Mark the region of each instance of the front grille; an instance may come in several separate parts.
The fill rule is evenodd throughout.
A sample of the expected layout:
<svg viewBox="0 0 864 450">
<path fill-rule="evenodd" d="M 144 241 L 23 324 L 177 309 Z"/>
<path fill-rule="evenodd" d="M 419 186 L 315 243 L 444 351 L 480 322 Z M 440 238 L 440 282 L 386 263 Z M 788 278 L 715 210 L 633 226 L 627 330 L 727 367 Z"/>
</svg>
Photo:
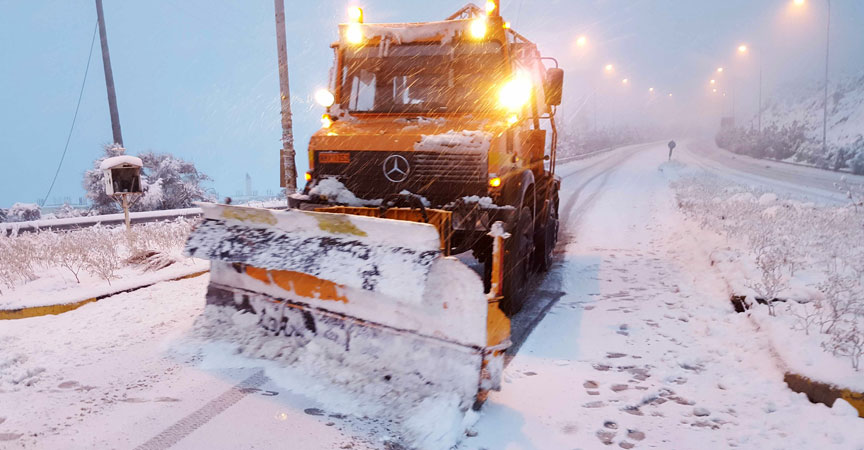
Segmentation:
<svg viewBox="0 0 864 450">
<path fill-rule="evenodd" d="M 414 152 L 413 157 L 416 176 L 426 179 L 436 179 L 442 182 L 464 182 L 468 180 L 483 180 L 487 172 L 486 153 L 470 152 L 446 151 L 448 152 Z"/>
<path fill-rule="evenodd" d="M 375 199 L 406 190 L 425 197 L 436 206 L 440 206 L 467 195 L 486 195 L 487 157 L 486 152 L 462 151 L 444 151 L 391 152 L 381 151 L 350 151 L 350 162 L 346 164 L 326 163 L 319 163 L 320 151 L 315 153 L 315 177 L 338 176 L 347 187 L 359 197 L 369 199 Z M 400 182 L 389 181 L 384 173 L 383 163 L 392 155 L 400 155 L 408 161 L 410 169 L 406 179 Z"/>
</svg>

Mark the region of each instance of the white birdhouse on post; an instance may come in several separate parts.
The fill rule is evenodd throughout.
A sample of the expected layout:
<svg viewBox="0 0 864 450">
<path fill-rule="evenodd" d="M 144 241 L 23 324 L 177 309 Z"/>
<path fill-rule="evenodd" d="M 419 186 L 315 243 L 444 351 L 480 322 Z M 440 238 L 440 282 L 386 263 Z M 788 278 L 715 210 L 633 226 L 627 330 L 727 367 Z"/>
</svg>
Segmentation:
<svg viewBox="0 0 864 450">
<path fill-rule="evenodd" d="M 115 198 L 120 197 L 123 208 L 127 230 L 131 230 L 131 224 L 129 214 L 129 196 L 136 196 L 142 194 L 140 174 L 143 164 L 140 158 L 128 155 L 122 155 L 105 159 L 101 164 L 100 168 L 103 172 L 103 179 L 105 184 L 106 194 Z"/>
</svg>

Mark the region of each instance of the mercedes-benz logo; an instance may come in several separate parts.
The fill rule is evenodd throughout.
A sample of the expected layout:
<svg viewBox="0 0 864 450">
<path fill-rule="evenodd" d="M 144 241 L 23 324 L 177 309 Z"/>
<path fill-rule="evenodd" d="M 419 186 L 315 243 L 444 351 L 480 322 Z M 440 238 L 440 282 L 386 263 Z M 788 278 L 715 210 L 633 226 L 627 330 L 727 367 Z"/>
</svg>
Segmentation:
<svg viewBox="0 0 864 450">
<path fill-rule="evenodd" d="M 386 158 L 382 166 L 385 177 L 391 182 L 398 183 L 406 180 L 410 172 L 410 166 L 406 158 L 400 155 L 392 155 Z"/>
</svg>

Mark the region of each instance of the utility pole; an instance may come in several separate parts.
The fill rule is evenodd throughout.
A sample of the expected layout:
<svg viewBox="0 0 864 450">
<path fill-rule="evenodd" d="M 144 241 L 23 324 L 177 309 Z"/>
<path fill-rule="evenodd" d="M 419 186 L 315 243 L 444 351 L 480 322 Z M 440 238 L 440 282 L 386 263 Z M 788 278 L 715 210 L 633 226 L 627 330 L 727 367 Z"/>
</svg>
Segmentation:
<svg viewBox="0 0 864 450">
<path fill-rule="evenodd" d="M 828 14 L 826 34 L 825 74 L 824 85 L 823 127 L 823 154 L 827 156 L 827 130 L 828 108 L 828 95 L 829 73 L 829 61 L 830 47 L 831 1 L 827 0 L 828 10 Z"/>
<path fill-rule="evenodd" d="M 762 124 L 763 104 L 762 100 L 763 94 L 763 52 L 761 48 L 759 48 L 759 95 L 758 102 L 759 100 L 758 108 L 759 106 L 758 117 L 758 130 L 761 135 L 762 129 Z"/>
<path fill-rule="evenodd" d="M 283 147 L 281 151 L 281 165 L 282 185 L 285 189 L 288 196 L 296 192 L 296 175 L 295 156 L 290 98 L 289 81 L 287 61 L 287 48 L 285 28 L 284 0 L 275 0 L 275 8 L 276 30 L 281 106 L 282 141 Z"/>
<path fill-rule="evenodd" d="M 102 0 L 95 0 L 96 4 L 97 15 L 105 77 L 109 106 L 113 137 L 113 142 L 121 147 L 124 146 L 122 137 L 113 76 L 108 46 L 106 28 L 105 24 L 102 4 Z"/>
</svg>

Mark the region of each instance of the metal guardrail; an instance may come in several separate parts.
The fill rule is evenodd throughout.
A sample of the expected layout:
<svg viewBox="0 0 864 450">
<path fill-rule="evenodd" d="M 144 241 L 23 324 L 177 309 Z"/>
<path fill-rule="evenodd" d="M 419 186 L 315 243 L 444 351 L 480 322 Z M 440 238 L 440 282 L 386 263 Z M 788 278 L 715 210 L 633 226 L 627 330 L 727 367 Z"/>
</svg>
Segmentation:
<svg viewBox="0 0 864 450">
<path fill-rule="evenodd" d="M 60 219 L 50 219 L 22 222 L 0 223 L 0 233 L 7 236 L 22 233 L 36 232 L 42 230 L 63 231 L 91 227 L 97 225 L 121 225 L 125 223 L 123 213 L 89 216 Z M 157 211 L 137 212 L 130 213 L 130 219 L 132 224 L 171 220 L 181 217 L 193 218 L 201 215 L 201 208 L 188 208 L 184 209 L 178 209 Z"/>
<path fill-rule="evenodd" d="M 595 151 L 587 153 L 576 155 L 561 157 L 560 156 L 557 160 L 558 163 L 566 163 L 580 160 L 585 159 L 614 150 L 621 147 L 619 146 L 617 147 L 610 147 Z"/>
</svg>

